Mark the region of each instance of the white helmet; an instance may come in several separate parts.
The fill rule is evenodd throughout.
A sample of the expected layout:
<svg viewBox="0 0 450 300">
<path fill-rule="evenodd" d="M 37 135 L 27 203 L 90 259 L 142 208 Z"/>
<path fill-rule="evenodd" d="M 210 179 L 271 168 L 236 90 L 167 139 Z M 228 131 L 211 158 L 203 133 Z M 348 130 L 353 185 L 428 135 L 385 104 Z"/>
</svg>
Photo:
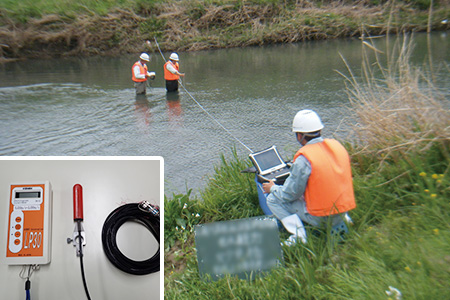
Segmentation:
<svg viewBox="0 0 450 300">
<path fill-rule="evenodd" d="M 321 121 L 319 117 L 315 112 L 311 110 L 306 109 L 298 112 L 295 116 L 293 121 L 292 130 L 293 132 L 308 133 L 315 132 L 320 130 L 324 128 L 324 126 Z"/>
<path fill-rule="evenodd" d="M 177 53 L 172 53 L 169 58 L 170 60 L 179 61 L 179 57 Z"/>
<path fill-rule="evenodd" d="M 150 61 L 150 58 L 148 54 L 147 53 L 143 53 L 140 55 L 140 59 L 148 62 Z"/>
</svg>

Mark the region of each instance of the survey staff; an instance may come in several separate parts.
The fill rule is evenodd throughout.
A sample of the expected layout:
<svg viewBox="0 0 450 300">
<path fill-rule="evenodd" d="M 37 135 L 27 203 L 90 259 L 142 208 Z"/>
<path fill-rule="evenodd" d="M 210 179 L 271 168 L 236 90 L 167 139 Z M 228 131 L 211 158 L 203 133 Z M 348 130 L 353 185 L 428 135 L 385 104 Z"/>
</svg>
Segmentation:
<svg viewBox="0 0 450 300">
<path fill-rule="evenodd" d="M 164 68 L 164 76 L 166 84 L 166 88 L 167 92 L 173 92 L 178 90 L 178 81 L 180 77 L 185 75 L 184 73 L 180 73 L 179 70 L 179 57 L 177 53 L 172 53 L 169 58 L 169 60 L 165 63 Z"/>
<path fill-rule="evenodd" d="M 290 245 L 299 241 L 306 243 L 307 238 L 303 223 L 304 222 L 316 227 L 326 227 L 329 223 L 333 226 L 345 221 L 351 221 L 347 213 L 356 207 L 349 156 L 346 150 L 336 139 L 324 139 L 321 135 L 321 131 L 324 127 L 318 115 L 313 110 L 301 110 L 295 116 L 292 129 L 301 147 L 295 155 L 293 161 L 290 174 L 283 185 L 277 185 L 272 181 L 263 183 L 264 192 L 269 194 L 267 198 L 267 204 L 272 213 L 276 216 L 291 235 L 285 244 Z"/>
<path fill-rule="evenodd" d="M 136 91 L 136 95 L 145 95 L 146 93 L 147 80 L 148 78 L 153 79 L 155 78 L 155 72 L 148 72 L 148 68 L 146 63 L 150 63 L 150 58 L 148 54 L 146 53 L 142 53 L 139 58 L 139 61 L 138 61 L 133 65 L 132 70 L 132 79 L 134 82 L 135 89 Z"/>
</svg>

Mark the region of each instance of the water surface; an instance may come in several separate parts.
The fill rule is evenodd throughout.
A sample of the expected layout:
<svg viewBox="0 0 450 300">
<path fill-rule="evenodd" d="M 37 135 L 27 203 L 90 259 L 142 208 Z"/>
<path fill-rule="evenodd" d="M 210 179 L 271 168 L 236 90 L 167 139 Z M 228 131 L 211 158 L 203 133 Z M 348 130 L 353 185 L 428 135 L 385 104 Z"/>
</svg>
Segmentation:
<svg viewBox="0 0 450 300">
<path fill-rule="evenodd" d="M 212 174 L 221 153 L 229 157 L 234 146 L 240 156 L 248 156 L 249 149 L 256 151 L 276 144 L 285 158 L 290 158 L 298 146 L 290 129 L 292 118 L 298 110 L 308 108 L 316 110 L 321 116 L 325 124 L 324 135 L 345 138 L 351 122 L 346 113 L 347 99 L 344 80 L 336 71 L 347 72 L 341 55 L 357 74 L 361 64 L 361 40 L 351 39 L 221 50 L 180 53 L 181 70 L 186 73 L 184 85 L 201 107 L 182 89 L 178 96 L 166 95 L 163 78 L 163 60 L 158 52 L 154 53 L 148 69 L 157 72 L 157 78 L 153 81 L 146 97 L 136 98 L 131 80 L 131 67 L 139 55 L 128 55 L 117 58 L 65 58 L 50 60 L 33 60 L 0 65 L 0 155 L 133 155 L 163 156 L 165 163 L 166 193 L 185 192 L 186 186 L 195 190 L 204 187 L 206 177 Z M 428 49 L 432 49 L 432 65 L 437 74 L 437 83 L 447 95 L 450 89 L 448 69 L 441 67 L 450 60 L 448 46 L 450 39 L 445 33 L 436 33 L 428 43 L 425 35 L 416 35 L 413 62 L 418 65 L 430 63 Z M 376 46 L 383 50 L 386 39 L 375 40 Z"/>
</svg>

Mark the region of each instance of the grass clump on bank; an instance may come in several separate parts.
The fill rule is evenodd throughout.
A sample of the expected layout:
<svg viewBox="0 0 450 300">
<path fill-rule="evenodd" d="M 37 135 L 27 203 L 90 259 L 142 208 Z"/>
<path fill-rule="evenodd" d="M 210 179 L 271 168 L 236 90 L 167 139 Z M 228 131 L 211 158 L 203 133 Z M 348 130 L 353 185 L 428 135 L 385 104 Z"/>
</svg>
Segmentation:
<svg viewBox="0 0 450 300">
<path fill-rule="evenodd" d="M 357 207 L 351 214 L 354 222 L 344 243 L 337 245 L 323 236 L 309 235 L 308 244 L 282 248 L 286 266 L 274 270 L 264 277 L 258 277 L 252 282 L 228 276 L 216 282 L 205 282 L 199 278 L 192 230 L 185 235 L 173 228 L 174 222 L 186 221 L 191 229 L 194 224 L 260 215 L 255 186 L 251 175 L 241 173 L 251 162 L 235 156 L 229 161 L 223 159 L 201 196 L 179 195 L 165 201 L 165 258 L 165 299 L 396 299 L 396 289 L 402 294 L 403 299 L 447 299 L 450 276 L 450 135 L 450 112 L 442 106 L 447 104 L 432 83 L 431 75 L 418 68 L 413 68 L 409 62 L 409 55 L 414 40 L 405 40 L 397 44 L 392 53 L 386 54 L 382 63 L 381 54 L 375 57 L 375 63 L 364 60 L 361 76 L 345 75 L 351 105 L 357 120 L 354 129 L 358 142 L 346 145 L 351 154 Z M 365 49 L 381 53 L 373 44 L 363 41 L 362 45 Z M 182 210 L 189 210 L 190 217 L 186 218 Z M 173 205 L 177 212 L 173 213 Z"/>
<path fill-rule="evenodd" d="M 157 38 L 163 50 L 172 51 L 191 51 L 215 48 L 240 47 L 279 43 L 290 43 L 308 40 L 361 36 L 363 27 L 369 28 L 372 35 L 410 31 L 445 30 L 450 28 L 450 23 L 441 23 L 450 15 L 450 7 L 446 1 L 434 1 L 433 9 L 429 10 L 431 2 L 426 5 L 417 5 L 425 1 L 338 1 L 232 0 L 172 0 L 168 1 L 156 0 L 114 0 L 102 1 L 90 0 L 76 1 L 60 0 L 38 1 L 26 0 L 22 1 L 0 0 L 0 58 L 9 59 L 28 57 L 43 57 L 79 55 L 118 55 L 122 53 L 134 53 L 142 51 L 158 51 L 155 47 L 147 47 L 145 41 Z"/>
</svg>

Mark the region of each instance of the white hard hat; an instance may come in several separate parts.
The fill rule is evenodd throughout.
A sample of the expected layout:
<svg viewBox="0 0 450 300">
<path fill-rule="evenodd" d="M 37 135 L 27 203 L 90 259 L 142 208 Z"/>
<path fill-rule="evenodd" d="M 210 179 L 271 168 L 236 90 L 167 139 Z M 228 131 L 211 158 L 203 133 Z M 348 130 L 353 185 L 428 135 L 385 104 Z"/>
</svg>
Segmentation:
<svg viewBox="0 0 450 300">
<path fill-rule="evenodd" d="M 320 130 L 324 128 L 324 126 L 321 121 L 319 117 L 315 112 L 311 110 L 306 109 L 298 112 L 295 116 L 293 120 L 292 130 L 293 132 L 308 133 L 315 132 Z"/>
<path fill-rule="evenodd" d="M 150 61 L 150 58 L 148 54 L 147 53 L 143 53 L 140 55 L 140 59 L 141 59 L 148 62 Z"/>
<path fill-rule="evenodd" d="M 169 58 L 170 60 L 179 61 L 179 57 L 177 53 L 172 53 Z"/>
</svg>

